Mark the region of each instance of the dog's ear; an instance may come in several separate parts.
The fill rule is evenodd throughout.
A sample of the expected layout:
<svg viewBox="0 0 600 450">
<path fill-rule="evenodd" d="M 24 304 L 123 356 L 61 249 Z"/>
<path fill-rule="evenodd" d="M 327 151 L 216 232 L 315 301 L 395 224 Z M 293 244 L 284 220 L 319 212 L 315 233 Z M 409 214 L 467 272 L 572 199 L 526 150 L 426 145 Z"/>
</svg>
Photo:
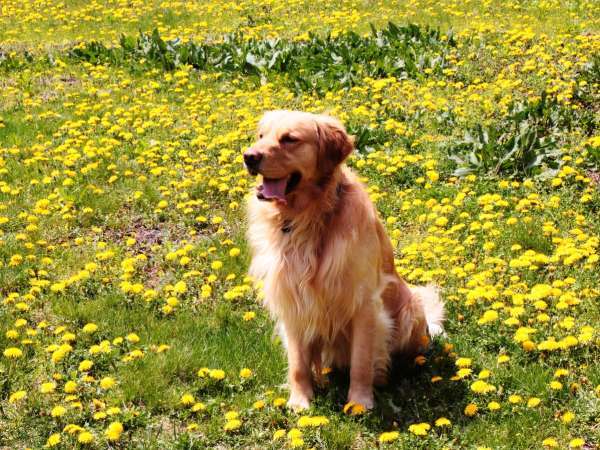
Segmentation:
<svg viewBox="0 0 600 450">
<path fill-rule="evenodd" d="M 316 120 L 319 147 L 318 154 L 317 168 L 322 178 L 328 177 L 333 173 L 334 169 L 346 159 L 353 150 L 353 138 L 348 135 L 344 127 L 338 120 L 328 116 L 321 116 Z"/>
</svg>

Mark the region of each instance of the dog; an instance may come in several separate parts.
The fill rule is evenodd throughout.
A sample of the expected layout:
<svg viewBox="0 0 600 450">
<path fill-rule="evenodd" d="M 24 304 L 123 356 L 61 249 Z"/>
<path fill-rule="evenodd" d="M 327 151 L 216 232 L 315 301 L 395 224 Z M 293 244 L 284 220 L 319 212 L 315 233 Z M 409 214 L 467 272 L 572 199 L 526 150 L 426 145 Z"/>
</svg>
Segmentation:
<svg viewBox="0 0 600 450">
<path fill-rule="evenodd" d="M 353 141 L 340 121 L 330 116 L 296 111 L 277 110 L 266 113 L 258 124 L 258 140 L 243 155 L 245 166 L 251 175 L 262 175 L 262 182 L 248 201 L 248 238 L 252 255 L 249 274 L 262 284 L 265 304 L 277 323 L 288 356 L 289 407 L 298 410 L 307 409 L 313 396 L 313 369 L 318 377 L 323 367 L 348 368 L 351 376 L 347 403 L 369 409 L 374 406 L 373 386 L 385 383 L 392 355 L 398 353 L 414 356 L 427 347 L 430 337 L 443 332 L 444 306 L 436 286 L 409 287 L 396 272 L 392 246 L 364 187 L 344 162 L 353 150 Z"/>
</svg>

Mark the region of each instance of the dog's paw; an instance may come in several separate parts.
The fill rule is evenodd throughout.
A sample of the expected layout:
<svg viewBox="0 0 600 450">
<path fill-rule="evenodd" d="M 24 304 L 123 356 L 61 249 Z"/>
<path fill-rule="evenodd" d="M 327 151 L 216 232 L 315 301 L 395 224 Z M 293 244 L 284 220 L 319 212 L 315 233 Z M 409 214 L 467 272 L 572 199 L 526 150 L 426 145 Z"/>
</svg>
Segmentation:
<svg viewBox="0 0 600 450">
<path fill-rule="evenodd" d="M 292 393 L 287 403 L 287 407 L 291 409 L 296 412 L 305 410 L 310 407 L 310 399 L 306 396 L 302 394 L 296 393 Z"/>
</svg>

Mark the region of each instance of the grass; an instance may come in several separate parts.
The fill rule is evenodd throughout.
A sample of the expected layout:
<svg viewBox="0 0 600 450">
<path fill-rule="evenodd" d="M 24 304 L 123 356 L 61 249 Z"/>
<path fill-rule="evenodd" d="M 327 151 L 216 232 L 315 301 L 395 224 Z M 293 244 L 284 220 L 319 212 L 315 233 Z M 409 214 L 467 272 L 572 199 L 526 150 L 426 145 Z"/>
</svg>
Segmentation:
<svg viewBox="0 0 600 450">
<path fill-rule="evenodd" d="M 42 18 L 26 3 L 5 1 L 0 17 L 0 56 L 9 51 L 12 62 L 0 66 L 0 147 L 0 447 L 115 448 L 305 448 L 504 449 L 563 448 L 598 448 L 600 408 L 598 251 L 600 235 L 598 167 L 598 88 L 591 61 L 599 52 L 597 4 L 590 2 L 386 2 L 291 2 L 285 15 L 281 5 L 264 2 L 148 2 L 133 7 L 127 2 L 49 2 Z M 376 390 L 377 407 L 360 417 L 343 414 L 349 375 L 339 371 L 328 375 L 307 415 L 326 419 L 308 419 L 285 409 L 285 353 L 261 304 L 261 293 L 246 276 L 249 257 L 245 241 L 244 200 L 255 184 L 242 167 L 241 151 L 252 143 L 256 122 L 264 110 L 291 108 L 336 114 L 357 137 L 358 148 L 349 163 L 364 180 L 395 245 L 397 269 L 410 283 L 439 283 L 447 303 L 446 337 L 436 340 L 423 360 L 394 362 L 390 385 Z M 99 41 L 109 48 L 122 33 L 131 36 L 157 28 L 163 40 L 177 37 L 210 42 L 236 30 L 249 38 L 282 37 L 284 46 L 308 39 L 304 32 L 332 33 L 343 47 L 348 31 L 369 32 L 369 21 L 382 30 L 389 21 L 439 26 L 457 42 L 444 50 L 444 67 L 406 77 L 390 69 L 375 80 L 354 66 L 352 84 L 338 78 L 340 67 L 295 67 L 296 75 L 334 73 L 314 90 L 307 84 L 292 83 L 282 68 L 262 80 L 241 65 L 223 71 L 176 64 L 166 67 L 142 55 L 113 64 L 91 64 L 68 55 L 75 42 Z M 545 90 L 556 100 L 562 123 L 541 119 L 535 126 L 556 140 L 558 169 L 542 163 L 534 171 L 489 173 L 482 169 L 459 177 L 449 152 L 475 127 L 503 129 L 512 104 L 534 104 Z M 386 58 L 401 57 L 392 49 L 383 49 Z M 411 47 L 417 62 L 423 49 Z M 451 424 L 437 426 L 441 417 Z"/>
</svg>

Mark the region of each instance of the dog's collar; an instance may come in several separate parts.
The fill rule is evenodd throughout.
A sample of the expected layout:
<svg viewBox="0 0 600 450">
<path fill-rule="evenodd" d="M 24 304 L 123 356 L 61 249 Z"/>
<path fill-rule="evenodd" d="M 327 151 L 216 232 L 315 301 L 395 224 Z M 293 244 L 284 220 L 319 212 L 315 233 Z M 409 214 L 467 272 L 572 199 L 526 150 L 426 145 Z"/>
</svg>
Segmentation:
<svg viewBox="0 0 600 450">
<path fill-rule="evenodd" d="M 289 220 L 285 220 L 281 229 L 282 233 L 286 234 L 290 232 L 292 228 L 291 225 L 291 221 Z"/>
</svg>

